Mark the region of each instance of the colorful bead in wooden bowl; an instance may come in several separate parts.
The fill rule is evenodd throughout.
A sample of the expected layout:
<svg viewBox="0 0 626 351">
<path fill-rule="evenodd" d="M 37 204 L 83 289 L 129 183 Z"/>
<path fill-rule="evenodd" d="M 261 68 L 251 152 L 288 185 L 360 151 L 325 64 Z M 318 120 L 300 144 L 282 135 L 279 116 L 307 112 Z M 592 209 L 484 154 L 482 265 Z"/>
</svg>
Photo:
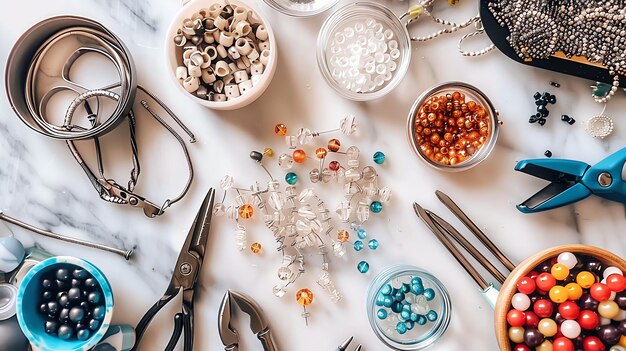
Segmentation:
<svg viewBox="0 0 626 351">
<path fill-rule="evenodd" d="M 605 267 L 601 261 L 591 256 L 563 252 L 559 256 L 542 263 L 531 272 L 517 281 L 517 292 L 511 299 L 511 309 L 507 312 L 508 335 L 514 351 L 626 351 L 626 279 L 623 272 L 617 267 Z"/>
</svg>

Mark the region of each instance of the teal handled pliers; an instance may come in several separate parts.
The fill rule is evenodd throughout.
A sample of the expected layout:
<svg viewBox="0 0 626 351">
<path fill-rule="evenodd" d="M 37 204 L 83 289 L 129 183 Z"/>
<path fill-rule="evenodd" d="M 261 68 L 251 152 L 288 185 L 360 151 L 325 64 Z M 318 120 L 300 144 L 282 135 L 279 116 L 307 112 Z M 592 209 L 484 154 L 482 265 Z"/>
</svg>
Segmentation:
<svg viewBox="0 0 626 351">
<path fill-rule="evenodd" d="M 592 166 L 584 162 L 564 159 L 534 159 L 519 161 L 514 170 L 516 170 L 551 182 L 547 186 L 517 206 L 518 210 L 524 213 L 533 213 L 552 209 L 574 203 L 593 194 L 614 201 L 626 204 L 626 171 L 625 167 L 626 161 L 626 149 L 625 147 Z"/>
</svg>

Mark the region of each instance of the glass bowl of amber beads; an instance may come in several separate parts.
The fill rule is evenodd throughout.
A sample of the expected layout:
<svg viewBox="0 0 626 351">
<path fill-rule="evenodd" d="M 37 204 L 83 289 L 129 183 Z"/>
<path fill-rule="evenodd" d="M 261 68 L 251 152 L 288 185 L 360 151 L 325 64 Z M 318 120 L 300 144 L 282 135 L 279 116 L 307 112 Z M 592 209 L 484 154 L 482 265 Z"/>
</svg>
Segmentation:
<svg viewBox="0 0 626 351">
<path fill-rule="evenodd" d="M 425 92 L 416 100 L 408 116 L 408 134 L 409 142 L 417 155 L 429 165 L 440 170 L 456 172 L 472 168 L 482 161 L 490 154 L 496 143 L 499 131 L 499 121 L 497 112 L 485 94 L 475 87 L 466 83 L 458 82 L 449 82 L 434 86 Z"/>
</svg>

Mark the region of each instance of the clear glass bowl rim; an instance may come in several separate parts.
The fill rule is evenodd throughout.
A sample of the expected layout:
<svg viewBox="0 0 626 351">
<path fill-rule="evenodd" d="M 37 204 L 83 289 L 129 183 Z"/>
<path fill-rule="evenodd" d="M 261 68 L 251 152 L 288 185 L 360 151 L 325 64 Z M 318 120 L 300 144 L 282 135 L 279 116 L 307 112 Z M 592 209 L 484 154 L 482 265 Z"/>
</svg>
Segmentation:
<svg viewBox="0 0 626 351">
<path fill-rule="evenodd" d="M 308 11 L 297 10 L 293 8 L 283 5 L 280 1 L 274 0 L 264 0 L 265 3 L 272 8 L 284 14 L 294 17 L 303 17 L 314 16 L 326 11 L 337 4 L 340 0 L 328 0 L 328 3 L 314 10 Z"/>
</svg>

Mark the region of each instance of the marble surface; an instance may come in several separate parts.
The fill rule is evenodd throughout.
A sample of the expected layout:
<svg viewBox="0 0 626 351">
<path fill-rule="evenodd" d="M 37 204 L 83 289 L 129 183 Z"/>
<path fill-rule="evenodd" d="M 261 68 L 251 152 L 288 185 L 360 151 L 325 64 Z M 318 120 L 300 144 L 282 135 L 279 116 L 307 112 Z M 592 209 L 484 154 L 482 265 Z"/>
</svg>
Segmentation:
<svg viewBox="0 0 626 351">
<path fill-rule="evenodd" d="M 334 306 L 313 282 L 317 274 L 309 274 L 298 282 L 298 287 L 311 287 L 317 296 L 306 328 L 291 288 L 283 300 L 275 298 L 271 292 L 279 259 L 269 233 L 259 225 L 251 227 L 251 234 L 267 248 L 261 256 L 236 251 L 232 222 L 223 217 L 214 220 L 196 302 L 196 350 L 217 350 L 222 348 L 217 331 L 217 308 L 226 289 L 233 288 L 250 294 L 263 306 L 281 350 L 330 350 L 350 334 L 368 350 L 386 350 L 370 329 L 364 307 L 367 287 L 374 275 L 390 265 L 403 263 L 416 265 L 437 275 L 451 292 L 454 314 L 448 331 L 433 350 L 496 350 L 492 310 L 479 293 L 475 284 L 415 216 L 410 204 L 415 200 L 463 228 L 434 196 L 436 188 L 448 193 L 515 263 L 539 250 L 559 244 L 584 243 L 609 249 L 622 256 L 626 253 L 624 206 L 593 197 L 574 205 L 534 215 L 522 215 L 514 206 L 544 186 L 540 181 L 512 170 L 517 160 L 541 156 L 549 148 L 556 157 L 573 158 L 593 163 L 624 146 L 626 99 L 621 91 L 605 110 L 616 121 L 615 135 L 603 141 L 589 137 L 580 123 L 603 109 L 588 96 L 590 82 L 517 64 L 496 51 L 479 58 L 463 58 L 456 52 L 458 33 L 431 42 L 413 45 L 411 69 L 396 90 L 378 102 L 358 103 L 344 100 L 326 86 L 317 68 L 315 56 L 317 31 L 328 12 L 313 18 L 294 19 L 278 13 L 259 1 L 255 5 L 272 24 L 279 44 L 279 64 L 271 86 L 256 103 L 235 112 L 215 112 L 193 104 L 175 88 L 166 71 L 163 38 L 173 14 L 181 7 L 178 1 L 119 0 L 49 1 L 22 0 L 6 3 L 0 13 L 0 60 L 4 63 L 13 43 L 28 27 L 47 17 L 62 14 L 82 15 L 103 23 L 125 41 L 136 61 L 139 81 L 163 99 L 197 135 L 198 143 L 189 146 L 197 175 L 188 196 L 158 219 L 148 219 L 139 211 L 101 201 L 62 142 L 41 136 L 26 128 L 11 111 L 2 86 L 0 94 L 0 208 L 10 215 L 65 234 L 128 248 L 137 247 L 134 259 L 128 263 L 117 256 L 37 236 L 12 226 L 2 226 L 3 234 L 15 234 L 26 246 L 39 245 L 57 255 L 78 255 L 98 265 L 110 279 L 116 298 L 114 322 L 134 324 L 164 292 L 180 247 L 207 188 L 215 186 L 224 174 L 232 174 L 240 186 L 264 179 L 264 171 L 247 158 L 250 150 L 269 147 L 284 151 L 284 143 L 273 134 L 274 123 L 283 122 L 293 130 L 304 125 L 314 130 L 333 129 L 344 114 L 353 113 L 359 117 L 361 134 L 344 140 L 359 146 L 366 157 L 381 149 L 389 159 L 379 170 L 381 181 L 394 191 L 392 203 L 370 221 L 368 229 L 382 244 L 376 253 L 349 254 L 345 260 L 333 259 L 331 270 L 345 299 Z M 433 84 L 456 79 L 476 85 L 491 98 L 504 122 L 495 151 L 484 163 L 466 172 L 450 174 L 432 170 L 414 156 L 406 141 L 406 116 L 416 96 Z M 159 203 L 179 190 L 186 176 L 184 162 L 173 139 L 143 114 L 139 121 L 139 139 L 143 168 L 138 191 Z M 552 117 L 544 128 L 526 122 L 534 107 L 532 95 L 536 91 L 552 91 L 559 99 L 550 116 L 570 115 L 578 121 L 572 127 Z M 124 131 L 116 131 L 104 139 L 109 152 L 104 163 L 112 176 L 124 180 L 130 169 Z M 152 325 L 141 350 L 157 350 L 164 346 L 170 334 L 172 318 L 161 315 Z M 476 12 L 475 3 L 463 0 L 459 10 L 451 9 L 441 0 L 442 17 L 460 20 Z M 260 350 L 260 345 L 246 329 L 247 319 L 242 317 L 235 323 L 242 337 L 242 350 Z M 329 208 L 337 198 L 336 186 L 312 185 L 328 199 Z M 362 258 L 371 262 L 370 274 L 360 275 L 354 267 Z M 407 7 L 407 1 L 386 1 L 398 14 Z M 271 171 L 283 177 L 274 160 L 268 163 Z M 416 30 L 425 33 L 434 27 L 420 23 Z M 560 89 L 549 86 L 550 80 L 560 82 Z M 84 151 L 90 150 L 87 143 L 80 143 Z"/>
</svg>

